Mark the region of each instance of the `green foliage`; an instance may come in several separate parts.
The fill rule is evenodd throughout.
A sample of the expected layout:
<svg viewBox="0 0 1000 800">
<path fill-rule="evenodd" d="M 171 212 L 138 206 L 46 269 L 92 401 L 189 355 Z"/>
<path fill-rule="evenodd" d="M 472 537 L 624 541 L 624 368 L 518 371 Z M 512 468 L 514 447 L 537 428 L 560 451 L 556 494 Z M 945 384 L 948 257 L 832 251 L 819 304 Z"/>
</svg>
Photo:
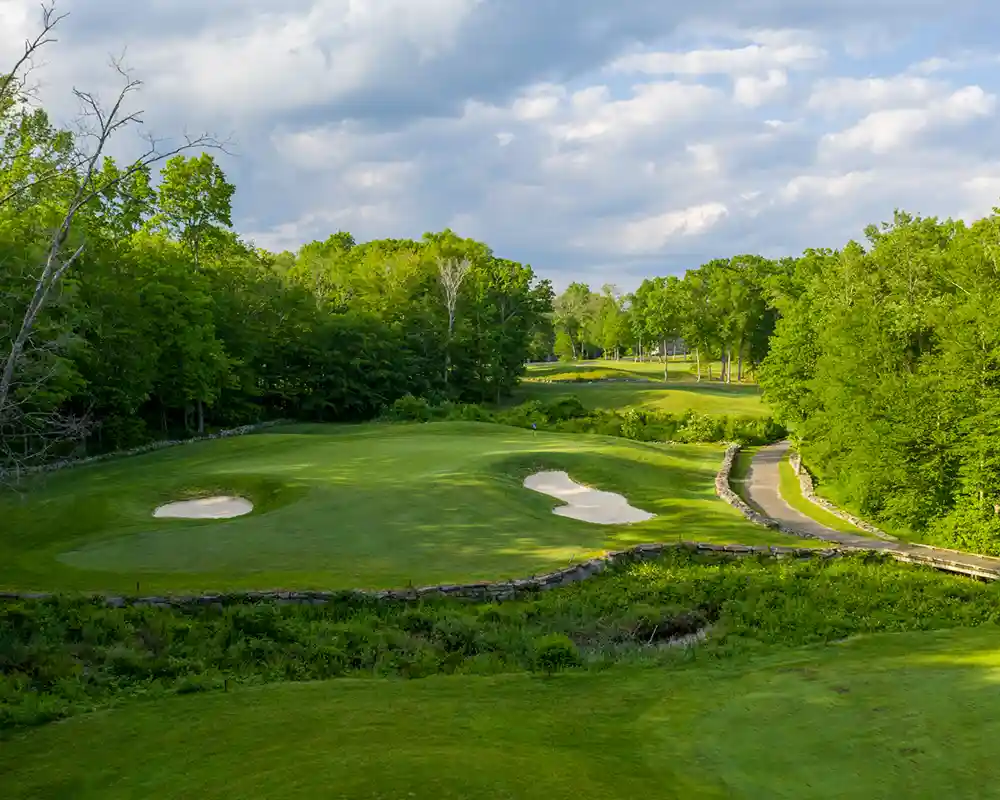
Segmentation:
<svg viewBox="0 0 1000 800">
<path fill-rule="evenodd" d="M 324 606 L 249 603 L 221 606 L 110 608 L 91 601 L 66 597 L 36 601 L 5 602 L 0 621 L 0 727 L 36 724 L 131 696 L 220 690 L 224 684 L 317 680 L 345 675 L 421 677 L 440 673 L 486 673 L 534 670 L 549 672 L 588 664 L 595 668 L 631 661 L 678 664 L 684 652 L 661 647 L 663 642 L 710 626 L 711 634 L 700 647 L 706 658 L 730 659 L 769 648 L 833 641 L 853 634 L 945 628 L 996 622 L 1000 585 L 979 583 L 875 556 L 781 562 L 759 557 L 735 562 L 677 551 L 655 561 L 622 566 L 589 581 L 522 600 L 487 605 L 441 598 L 412 602 L 369 599 L 346 591 Z"/>
<path fill-rule="evenodd" d="M 517 427 L 542 429 L 550 432 L 589 433 L 622 437 L 640 442 L 673 441 L 692 443 L 735 441 L 750 445 L 771 443 L 782 438 L 786 432 L 769 417 L 710 415 L 690 411 L 680 415 L 630 408 L 623 411 L 586 409 L 577 396 L 554 398 L 548 401 L 530 400 L 509 408 L 489 410 L 480 406 L 449 403 L 433 405 L 426 400 L 411 395 L 399 399 L 383 412 L 382 418 L 388 421 L 424 422 L 437 421 L 482 421 Z"/>
<path fill-rule="evenodd" d="M 867 228 L 868 249 L 853 241 L 840 251 L 811 250 L 790 264 L 790 270 L 771 284 L 773 306 L 782 314 L 758 379 L 779 420 L 795 432 L 808 465 L 820 479 L 821 487 L 841 503 L 899 533 L 942 545 L 1000 554 L 1000 527 L 996 510 L 1000 503 L 1000 401 L 1000 330 L 995 323 L 1000 313 L 1000 280 L 995 269 L 1000 211 L 972 225 L 896 213 L 892 222 Z"/>
<path fill-rule="evenodd" d="M 579 666 L 582 662 L 578 649 L 572 640 L 564 634 L 558 633 L 552 633 L 541 638 L 535 643 L 532 666 L 536 670 L 549 675 L 561 670 Z"/>
</svg>

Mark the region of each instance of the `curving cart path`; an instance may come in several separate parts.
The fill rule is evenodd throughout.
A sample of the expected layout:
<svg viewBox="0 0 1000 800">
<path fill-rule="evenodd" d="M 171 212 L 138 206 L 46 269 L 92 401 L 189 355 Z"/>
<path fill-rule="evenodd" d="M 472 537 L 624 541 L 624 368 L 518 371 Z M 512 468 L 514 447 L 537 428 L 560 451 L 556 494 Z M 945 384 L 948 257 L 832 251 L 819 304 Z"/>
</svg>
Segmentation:
<svg viewBox="0 0 1000 800">
<path fill-rule="evenodd" d="M 859 531 L 857 535 L 831 529 L 794 509 L 781 496 L 779 489 L 780 483 L 779 464 L 787 455 L 791 443 L 786 441 L 762 448 L 754 455 L 747 481 L 747 493 L 749 498 L 765 515 L 787 527 L 816 538 L 836 543 L 842 547 L 888 551 L 901 560 L 934 565 L 982 578 L 1000 579 L 1000 559 L 939 548 L 896 541 L 887 541 L 868 536 Z"/>
</svg>

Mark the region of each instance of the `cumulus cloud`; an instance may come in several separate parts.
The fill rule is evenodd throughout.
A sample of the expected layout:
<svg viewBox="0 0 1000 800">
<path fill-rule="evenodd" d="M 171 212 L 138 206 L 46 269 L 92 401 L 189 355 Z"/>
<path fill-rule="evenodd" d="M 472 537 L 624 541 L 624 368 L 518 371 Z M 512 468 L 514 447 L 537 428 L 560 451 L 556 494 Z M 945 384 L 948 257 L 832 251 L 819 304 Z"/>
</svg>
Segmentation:
<svg viewBox="0 0 1000 800">
<path fill-rule="evenodd" d="M 528 262 L 561 287 L 579 275 L 598 285 L 610 279 L 629 289 L 645 276 L 681 271 L 714 257 L 738 253 L 793 254 L 808 246 L 838 246 L 897 207 L 928 214 L 973 216 L 988 213 L 1000 193 L 1000 125 L 996 115 L 997 57 L 989 33 L 1000 25 L 1000 9 L 975 0 L 913 0 L 901 16 L 896 0 L 704 0 L 695 6 L 640 0 L 577 0 L 571 10 L 556 0 L 285 0 L 281 5 L 263 0 L 151 0 L 141 4 L 115 0 L 59 1 L 71 14 L 42 58 L 43 100 L 60 122 L 73 116 L 72 85 L 113 96 L 118 86 L 106 58 L 129 44 L 127 61 L 146 83 L 137 104 L 158 134 L 205 129 L 234 136 L 238 157 L 218 156 L 236 186 L 236 226 L 263 246 L 282 250 L 345 228 L 359 239 L 412 236 L 447 226 L 487 241 L 498 254 Z M 10 63 L 37 20 L 36 0 L 0 0 L 0 65 Z"/>
</svg>

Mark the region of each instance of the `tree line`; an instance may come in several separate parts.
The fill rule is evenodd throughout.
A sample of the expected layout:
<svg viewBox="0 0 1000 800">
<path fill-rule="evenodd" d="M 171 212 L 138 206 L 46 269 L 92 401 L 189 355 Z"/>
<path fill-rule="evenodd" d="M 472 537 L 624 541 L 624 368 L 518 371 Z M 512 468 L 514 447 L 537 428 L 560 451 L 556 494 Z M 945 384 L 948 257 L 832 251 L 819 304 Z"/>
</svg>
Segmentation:
<svg viewBox="0 0 1000 800">
<path fill-rule="evenodd" d="M 772 284 L 771 300 L 780 316 L 758 379 L 780 419 L 795 431 L 809 462 L 840 500 L 889 525 L 911 530 L 939 543 L 1000 554 L 1000 208 L 991 215 L 972 224 L 895 212 L 892 222 L 867 227 L 865 243 L 851 242 L 840 250 L 809 250 Z"/>
<path fill-rule="evenodd" d="M 121 166 L 103 152 L 112 134 L 138 119 L 120 110 L 127 95 L 138 86 L 117 63 L 126 85 L 110 109 L 85 92 L 75 92 L 90 110 L 83 120 L 94 124 L 81 135 L 56 128 L 32 97 L 23 69 L 60 19 L 47 6 L 40 35 L 26 44 L 24 57 L 0 81 L 0 477 L 53 455 L 128 447 L 156 438 L 280 417 L 328 421 L 367 419 L 405 395 L 469 402 L 495 401 L 509 393 L 523 370 L 537 326 L 551 310 L 552 288 L 527 265 L 496 256 L 487 245 L 446 231 L 424 234 L 420 240 L 389 239 L 360 243 L 344 231 L 289 252 L 271 253 L 240 237 L 231 227 L 233 187 L 210 151 L 219 145 L 207 136 L 188 139 L 178 148 L 164 151 L 154 141 L 139 160 Z"/>
<path fill-rule="evenodd" d="M 768 298 L 768 284 L 774 276 L 790 269 L 790 259 L 774 261 L 751 255 L 742 255 L 727 259 L 714 259 L 682 276 L 646 278 L 635 292 L 624 294 L 609 284 L 596 293 L 585 283 L 574 282 L 555 299 L 549 334 L 536 342 L 536 355 L 572 360 L 602 356 L 615 359 L 630 355 L 636 359 L 656 357 L 663 361 L 665 379 L 670 367 L 666 355 L 677 353 L 692 354 L 698 381 L 704 371 L 711 380 L 712 361 L 722 360 L 721 380 L 732 382 L 734 363 L 736 381 L 744 379 L 744 367 L 756 368 L 764 358 L 777 315 Z"/>
</svg>

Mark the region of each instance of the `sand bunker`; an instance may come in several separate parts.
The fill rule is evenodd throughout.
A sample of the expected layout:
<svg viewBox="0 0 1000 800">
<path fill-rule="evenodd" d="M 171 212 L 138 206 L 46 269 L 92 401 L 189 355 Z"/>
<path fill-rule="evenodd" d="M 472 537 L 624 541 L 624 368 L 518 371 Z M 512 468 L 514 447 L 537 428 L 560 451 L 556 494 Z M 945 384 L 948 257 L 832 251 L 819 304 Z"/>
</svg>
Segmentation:
<svg viewBox="0 0 1000 800">
<path fill-rule="evenodd" d="M 524 487 L 551 496 L 563 501 L 567 504 L 553 509 L 554 514 L 583 521 L 600 524 L 617 524 L 641 522 L 652 519 L 655 515 L 631 506 L 625 497 L 615 493 L 591 489 L 574 482 L 565 471 L 543 471 L 525 478 Z"/>
<path fill-rule="evenodd" d="M 223 496 L 184 501 L 172 502 L 159 507 L 154 511 L 153 516 L 160 518 L 210 519 L 227 519 L 251 513 L 253 507 L 252 503 L 244 498 Z"/>
</svg>

